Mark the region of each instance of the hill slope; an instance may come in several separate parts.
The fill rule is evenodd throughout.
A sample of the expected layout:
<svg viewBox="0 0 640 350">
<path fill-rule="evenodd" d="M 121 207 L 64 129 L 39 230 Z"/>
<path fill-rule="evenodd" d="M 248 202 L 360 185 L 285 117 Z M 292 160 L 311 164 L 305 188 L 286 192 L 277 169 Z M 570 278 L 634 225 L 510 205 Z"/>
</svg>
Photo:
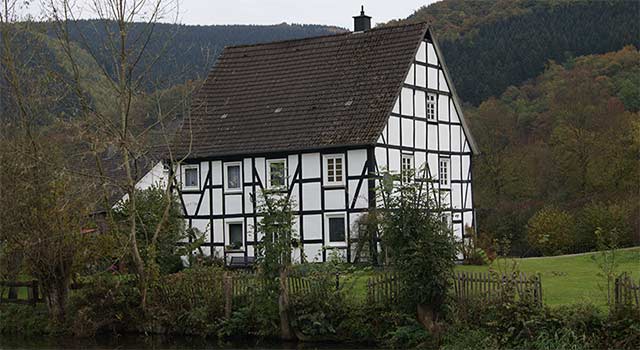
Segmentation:
<svg viewBox="0 0 640 350">
<path fill-rule="evenodd" d="M 509 86 L 519 84 L 540 74 L 549 60 L 564 61 L 568 58 L 590 54 L 604 53 L 619 50 L 626 45 L 640 46 L 640 22 L 637 17 L 640 12 L 640 2 L 628 1 L 511 0 L 483 1 L 445 0 L 420 9 L 402 22 L 426 21 L 434 26 L 458 93 L 464 101 L 476 105 L 491 96 L 498 96 Z M 399 23 L 395 21 L 388 24 Z"/>
<path fill-rule="evenodd" d="M 151 78 L 147 85 L 151 89 L 164 88 L 190 80 L 204 78 L 225 46 L 249 44 L 326 35 L 343 32 L 343 29 L 331 26 L 286 24 L 260 26 L 256 25 L 183 25 L 158 23 L 153 26 L 152 33 L 139 66 L 145 67 L 153 63 L 149 74 Z M 109 73 L 113 71 L 113 61 L 112 54 L 106 44 L 111 33 L 117 33 L 115 23 L 95 20 L 81 20 L 70 25 L 70 39 L 95 56 L 99 64 L 106 68 Z M 141 33 L 145 36 L 151 27 L 143 23 L 133 23 L 130 28 L 131 45 L 142 45 L 134 41 Z M 50 35 L 55 35 L 54 29 L 48 28 Z"/>
<path fill-rule="evenodd" d="M 542 75 L 520 87 L 510 87 L 498 99 L 492 98 L 466 111 L 475 137 L 483 153 L 474 164 L 475 192 L 480 230 L 493 236 L 511 238 L 516 253 L 520 255 L 535 253 L 528 248 L 525 237 L 527 222 L 532 215 L 547 205 L 567 210 L 577 223 L 572 227 L 575 243 L 571 250 L 577 252 L 593 249 L 596 241 L 594 232 L 599 227 L 605 230 L 616 229 L 624 242 L 629 245 L 633 239 L 640 242 L 640 182 L 640 113 L 640 54 L 636 48 L 629 46 L 617 52 L 586 56 L 570 60 L 563 65 L 551 63 Z"/>
</svg>

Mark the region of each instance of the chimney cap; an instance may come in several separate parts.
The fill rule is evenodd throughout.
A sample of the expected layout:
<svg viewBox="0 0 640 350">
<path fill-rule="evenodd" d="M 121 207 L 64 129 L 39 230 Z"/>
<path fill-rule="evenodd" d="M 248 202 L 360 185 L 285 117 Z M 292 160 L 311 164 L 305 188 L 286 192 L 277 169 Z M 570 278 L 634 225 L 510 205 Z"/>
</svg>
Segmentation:
<svg viewBox="0 0 640 350">
<path fill-rule="evenodd" d="M 364 11 L 364 7 L 362 4 L 361 9 L 361 11 L 359 16 L 353 16 L 354 20 L 354 32 L 360 32 L 368 30 L 372 29 L 371 28 L 371 17 L 366 15 Z"/>
<path fill-rule="evenodd" d="M 359 16 L 353 16 L 353 18 L 371 18 L 371 16 L 367 16 L 365 13 L 364 9 L 364 5 L 361 5 L 361 11 Z"/>
</svg>

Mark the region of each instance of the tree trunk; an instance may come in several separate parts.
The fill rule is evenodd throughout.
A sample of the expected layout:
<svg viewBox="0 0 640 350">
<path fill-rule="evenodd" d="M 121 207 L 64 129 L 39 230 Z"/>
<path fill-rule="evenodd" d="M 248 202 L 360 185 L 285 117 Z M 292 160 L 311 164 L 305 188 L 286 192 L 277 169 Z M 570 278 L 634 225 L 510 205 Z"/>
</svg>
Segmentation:
<svg viewBox="0 0 640 350">
<path fill-rule="evenodd" d="M 46 294 L 47 305 L 50 317 L 53 322 L 55 326 L 59 326 L 63 324 L 65 320 L 66 314 L 66 305 L 68 293 L 68 284 L 62 281 L 56 281 L 49 286 L 46 291 L 47 295 Z"/>
<path fill-rule="evenodd" d="M 417 317 L 419 322 L 424 326 L 426 330 L 433 334 L 437 332 L 437 314 L 435 310 L 430 305 L 424 304 L 417 304 Z"/>
<path fill-rule="evenodd" d="M 287 285 L 288 279 L 288 268 L 281 269 L 279 281 L 280 287 L 278 303 L 280 320 L 281 338 L 284 340 L 291 340 L 295 338 L 291 329 L 289 315 L 289 298 Z"/>
</svg>

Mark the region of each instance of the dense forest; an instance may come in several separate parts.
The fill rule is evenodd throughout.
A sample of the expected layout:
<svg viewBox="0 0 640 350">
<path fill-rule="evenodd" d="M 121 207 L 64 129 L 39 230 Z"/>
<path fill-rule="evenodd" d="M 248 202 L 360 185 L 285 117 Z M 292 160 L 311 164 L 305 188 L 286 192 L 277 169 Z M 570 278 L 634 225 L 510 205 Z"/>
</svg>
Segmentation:
<svg viewBox="0 0 640 350">
<path fill-rule="evenodd" d="M 468 109 L 466 113 L 482 152 L 474 167 L 476 204 L 481 232 L 494 238 L 510 238 L 514 254 L 525 255 L 541 253 L 528 239 L 527 234 L 535 223 L 543 218 L 552 223 L 552 227 L 568 227 L 566 241 L 561 244 L 561 252 L 580 252 L 595 249 L 596 240 L 595 233 L 596 229 L 616 230 L 620 244 L 630 244 L 638 239 L 640 223 L 640 103 L 640 54 L 636 48 L 629 46 L 619 51 L 600 55 L 593 55 L 570 59 L 562 64 L 551 62 L 540 76 L 518 87 L 510 87 L 498 98 L 490 98 L 475 108 Z"/>
<path fill-rule="evenodd" d="M 146 67 L 153 63 L 146 86 L 150 90 L 169 87 L 190 80 L 196 80 L 204 78 L 225 46 L 259 43 L 334 34 L 345 30 L 337 27 L 318 25 L 281 24 L 275 25 L 186 25 L 158 23 L 151 27 L 143 23 L 134 23 L 130 29 L 130 45 L 143 45 L 135 38 L 146 37 L 147 31 L 152 33 L 146 47 L 140 66 Z M 75 42 L 83 49 L 94 56 L 100 65 L 112 73 L 113 65 L 111 48 L 104 46 L 107 36 L 116 31 L 116 23 L 94 20 L 82 20 L 74 22 L 68 26 L 71 41 Z M 46 31 L 52 37 L 56 37 L 57 33 L 55 26 L 43 23 L 42 31 Z"/>
<path fill-rule="evenodd" d="M 402 22 L 424 21 L 432 24 L 435 30 L 458 93 L 465 102 L 477 105 L 488 97 L 500 95 L 508 86 L 517 85 L 542 73 L 548 60 L 563 61 L 577 56 L 616 51 L 627 45 L 640 46 L 640 1 L 574 1 L 556 0 L 480 1 L 446 0 L 421 8 Z M 397 24 L 397 20 L 388 24 Z"/>
</svg>

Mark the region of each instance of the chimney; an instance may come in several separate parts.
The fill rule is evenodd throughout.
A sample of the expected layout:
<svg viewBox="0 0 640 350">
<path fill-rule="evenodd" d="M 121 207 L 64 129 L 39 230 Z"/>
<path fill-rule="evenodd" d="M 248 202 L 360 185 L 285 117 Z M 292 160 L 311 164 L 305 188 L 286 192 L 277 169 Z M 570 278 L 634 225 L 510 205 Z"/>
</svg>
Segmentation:
<svg viewBox="0 0 640 350">
<path fill-rule="evenodd" d="M 371 18 L 370 16 L 366 16 L 364 12 L 364 6 L 361 6 L 361 12 L 359 16 L 354 16 L 354 32 L 361 32 L 366 31 L 371 29 Z"/>
</svg>

